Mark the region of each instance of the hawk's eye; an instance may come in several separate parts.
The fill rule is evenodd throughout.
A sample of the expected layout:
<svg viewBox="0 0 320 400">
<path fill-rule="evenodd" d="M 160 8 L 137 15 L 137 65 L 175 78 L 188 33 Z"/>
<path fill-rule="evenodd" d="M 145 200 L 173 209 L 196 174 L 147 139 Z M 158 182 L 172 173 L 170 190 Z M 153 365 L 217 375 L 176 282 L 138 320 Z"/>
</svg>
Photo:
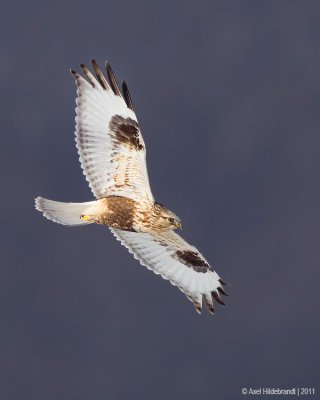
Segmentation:
<svg viewBox="0 0 320 400">
<path fill-rule="evenodd" d="M 168 217 L 169 222 L 172 224 L 174 224 L 175 220 L 174 219 L 170 217 L 169 219 Z"/>
</svg>

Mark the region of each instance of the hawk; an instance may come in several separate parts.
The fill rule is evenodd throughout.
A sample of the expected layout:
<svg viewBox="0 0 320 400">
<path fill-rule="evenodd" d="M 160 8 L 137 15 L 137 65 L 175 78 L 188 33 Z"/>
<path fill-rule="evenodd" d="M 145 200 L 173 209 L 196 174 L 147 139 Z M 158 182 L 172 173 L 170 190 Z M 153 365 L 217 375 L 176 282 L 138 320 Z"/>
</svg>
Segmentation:
<svg viewBox="0 0 320 400">
<path fill-rule="evenodd" d="M 91 60 L 94 75 L 85 65 L 80 64 L 83 76 L 71 69 L 77 88 L 76 111 L 76 144 L 82 169 L 96 200 L 82 203 L 68 203 L 53 201 L 38 196 L 35 200 L 35 207 L 48 219 L 60 224 L 72 226 L 96 223 L 107 225 L 113 234 L 133 255 L 140 263 L 176 286 L 193 302 L 196 310 L 200 315 L 203 301 L 210 313 L 214 313 L 214 301 L 224 305 L 221 295 L 227 295 L 222 286 L 224 282 L 195 247 L 186 242 L 174 230 L 182 227 L 181 222 L 177 215 L 161 204 L 155 201 L 150 188 L 146 164 L 146 147 L 139 126 L 127 84 L 123 82 L 121 92 L 110 64 L 106 63 L 106 76 L 95 61 Z"/>
</svg>

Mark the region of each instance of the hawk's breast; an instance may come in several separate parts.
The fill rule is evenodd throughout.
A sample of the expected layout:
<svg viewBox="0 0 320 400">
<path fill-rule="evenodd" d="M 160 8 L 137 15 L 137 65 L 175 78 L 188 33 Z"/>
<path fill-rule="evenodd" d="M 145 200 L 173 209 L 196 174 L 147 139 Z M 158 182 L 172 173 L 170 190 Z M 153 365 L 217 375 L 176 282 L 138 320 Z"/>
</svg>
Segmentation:
<svg viewBox="0 0 320 400">
<path fill-rule="evenodd" d="M 100 200 L 102 204 L 101 205 L 103 210 L 99 216 L 98 222 L 109 226 L 115 228 L 127 231 L 135 232 L 140 231 L 140 226 L 142 223 L 142 217 L 141 206 L 134 200 L 126 197 L 116 196 L 109 196 L 105 198 Z"/>
</svg>

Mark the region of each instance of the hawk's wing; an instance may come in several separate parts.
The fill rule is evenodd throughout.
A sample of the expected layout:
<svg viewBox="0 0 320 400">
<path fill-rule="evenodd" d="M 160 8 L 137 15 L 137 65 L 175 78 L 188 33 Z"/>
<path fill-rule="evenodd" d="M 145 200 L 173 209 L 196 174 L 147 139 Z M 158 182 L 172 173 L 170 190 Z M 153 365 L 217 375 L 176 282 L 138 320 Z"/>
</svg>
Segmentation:
<svg viewBox="0 0 320 400">
<path fill-rule="evenodd" d="M 106 64 L 107 79 L 102 73 L 97 63 L 92 59 L 92 64 L 96 77 L 82 64 L 81 68 L 86 80 L 75 71 L 71 71 L 75 78 L 77 86 L 76 115 L 76 141 L 82 168 L 91 189 L 96 198 L 100 198 L 110 195 L 124 196 L 140 201 L 147 201 L 154 202 L 149 183 L 146 165 L 146 152 L 144 143 L 133 108 L 132 101 L 127 87 L 124 81 L 122 86 L 123 95 L 120 91 L 110 65 Z"/>
<path fill-rule="evenodd" d="M 124 231 L 112 228 L 111 230 L 116 237 L 134 256 L 140 263 L 169 281 L 180 289 L 194 304 L 197 311 L 201 313 L 203 299 L 209 311 L 213 314 L 214 312 L 213 299 L 219 303 L 225 305 L 221 299 L 220 294 L 226 295 L 222 287 L 223 282 L 197 249 L 189 244 L 173 231 L 161 233 L 140 233 Z"/>
</svg>

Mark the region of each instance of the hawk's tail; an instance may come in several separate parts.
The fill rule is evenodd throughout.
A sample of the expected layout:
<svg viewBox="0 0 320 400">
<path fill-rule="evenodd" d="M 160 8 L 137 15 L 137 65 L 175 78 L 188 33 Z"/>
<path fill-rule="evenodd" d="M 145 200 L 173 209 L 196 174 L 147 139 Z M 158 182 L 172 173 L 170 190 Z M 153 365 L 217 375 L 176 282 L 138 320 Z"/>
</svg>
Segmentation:
<svg viewBox="0 0 320 400">
<path fill-rule="evenodd" d="M 91 206 L 95 205 L 96 201 L 81 203 L 67 203 L 50 200 L 40 197 L 35 198 L 35 207 L 38 211 L 42 212 L 44 216 L 48 219 L 61 224 L 73 226 L 78 225 L 83 225 L 93 223 L 91 222 L 80 219 L 81 215 Z"/>
</svg>

